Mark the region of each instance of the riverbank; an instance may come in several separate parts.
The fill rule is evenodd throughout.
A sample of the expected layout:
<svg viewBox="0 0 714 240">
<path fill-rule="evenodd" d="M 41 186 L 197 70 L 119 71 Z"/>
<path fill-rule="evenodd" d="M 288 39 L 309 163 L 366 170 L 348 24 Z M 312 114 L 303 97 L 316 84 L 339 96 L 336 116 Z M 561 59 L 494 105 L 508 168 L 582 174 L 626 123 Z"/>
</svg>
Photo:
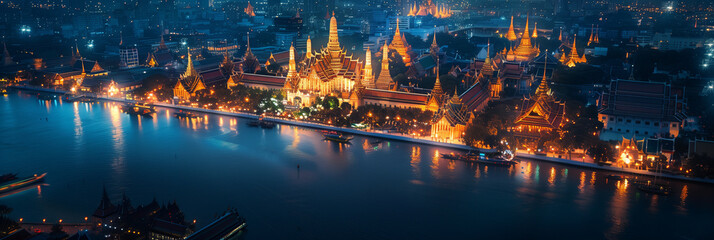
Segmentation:
<svg viewBox="0 0 714 240">
<path fill-rule="evenodd" d="M 323 124 L 285 119 L 272 117 L 266 117 L 266 119 L 280 124 L 296 126 L 308 128 L 342 132 L 350 134 L 399 141 L 442 147 L 461 151 L 478 150 L 483 150 L 460 144 L 439 142 L 426 139 L 422 139 L 401 135 L 379 132 L 375 132 L 327 125 Z M 714 184 L 714 179 L 691 178 L 682 176 L 628 168 L 620 168 L 609 166 L 601 166 L 594 163 L 583 162 L 553 157 L 543 156 L 533 154 L 518 152 L 518 157 L 521 158 L 539 161 L 543 161 L 590 169 L 622 173 L 665 178 L 669 179 L 710 184 Z M 259 119 L 258 115 L 248 113 L 236 112 L 229 112 L 177 105 L 162 103 L 153 103 L 159 107 L 205 113 L 250 119 Z M 36 91 L 59 94 L 64 94 L 66 91 L 25 86 L 11 86 L 10 88 L 29 91 Z M 119 102 L 130 102 L 124 99 L 104 97 L 97 97 L 101 100 Z"/>
</svg>

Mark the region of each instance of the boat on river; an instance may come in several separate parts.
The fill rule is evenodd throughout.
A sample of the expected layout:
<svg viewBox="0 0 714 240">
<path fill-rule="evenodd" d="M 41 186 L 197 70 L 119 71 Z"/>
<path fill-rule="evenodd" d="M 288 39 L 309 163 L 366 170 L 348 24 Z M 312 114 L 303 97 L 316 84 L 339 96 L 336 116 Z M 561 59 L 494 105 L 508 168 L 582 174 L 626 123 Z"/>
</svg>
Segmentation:
<svg viewBox="0 0 714 240">
<path fill-rule="evenodd" d="M 81 95 L 69 94 L 69 93 L 64 95 L 60 98 L 64 101 L 69 102 L 84 102 L 91 103 L 96 101 L 96 99 L 92 97 Z"/>
<path fill-rule="evenodd" d="M 445 159 L 453 160 L 457 160 L 470 161 L 468 160 L 469 156 L 468 155 L 452 153 L 447 153 L 449 154 L 441 154 L 441 157 Z"/>
<path fill-rule="evenodd" d="M 475 159 L 474 157 L 474 162 L 493 165 L 502 166 L 511 166 L 517 164 L 518 162 L 512 159 L 507 159 L 507 157 L 499 155 L 497 156 L 486 156 L 486 155 L 482 153 L 480 154 Z"/>
<path fill-rule="evenodd" d="M 57 95 L 51 94 L 39 94 L 37 95 L 39 100 L 54 100 L 58 98 Z"/>
<path fill-rule="evenodd" d="M 470 152 L 466 154 L 457 154 L 453 153 L 445 154 L 441 154 L 441 157 L 445 159 L 462 161 L 476 163 L 486 164 L 502 166 L 509 166 L 514 165 L 518 163 L 518 161 L 514 160 L 514 154 L 508 150 L 504 150 L 506 151 L 492 153 L 476 152 Z"/>
<path fill-rule="evenodd" d="M 38 175 L 36 174 L 30 177 L 22 178 L 20 179 L 15 177 L 15 175 L 10 176 L 9 178 L 13 178 L 14 176 L 14 179 L 6 181 L 2 183 L 0 183 L 0 194 L 8 192 L 25 187 L 26 187 L 33 184 L 38 183 L 43 181 L 45 176 L 46 176 L 46 173 L 45 173 Z M 4 175 L 2 176 L 6 176 L 8 175 Z"/>
<path fill-rule="evenodd" d="M 323 135 L 327 141 L 328 140 L 333 141 L 341 143 L 349 143 L 352 138 L 353 137 L 343 135 L 338 133 L 325 133 L 327 134 L 323 134 Z"/>
<path fill-rule="evenodd" d="M 148 116 L 151 114 L 155 113 L 155 107 L 151 105 L 149 105 L 142 103 L 127 103 L 121 107 L 122 111 L 123 111 L 129 114 L 134 114 L 139 115 Z"/>
<path fill-rule="evenodd" d="M 174 114 L 175 117 L 180 118 L 198 118 L 199 116 L 191 112 L 185 112 L 180 110 L 179 112 L 175 113 Z"/>
<path fill-rule="evenodd" d="M 648 193 L 660 195 L 668 195 L 671 191 L 671 187 L 667 185 L 663 184 L 658 184 L 657 181 L 658 175 L 662 173 L 660 172 L 656 172 L 657 168 L 655 170 L 655 172 L 659 174 L 655 175 L 654 181 L 645 181 L 637 182 L 637 188 L 642 191 Z M 660 167 L 659 164 L 656 167 Z"/>
<path fill-rule="evenodd" d="M 638 189 L 644 192 L 660 195 L 669 195 L 671 191 L 671 187 L 664 185 L 654 183 L 650 183 L 648 184 L 642 184 L 637 186 Z"/>
<path fill-rule="evenodd" d="M 270 129 L 274 128 L 276 125 L 277 124 L 271 121 L 261 120 L 259 124 L 261 128 Z"/>
<path fill-rule="evenodd" d="M 17 174 L 3 174 L 5 175 L 0 175 L 0 184 L 17 179 Z"/>
</svg>

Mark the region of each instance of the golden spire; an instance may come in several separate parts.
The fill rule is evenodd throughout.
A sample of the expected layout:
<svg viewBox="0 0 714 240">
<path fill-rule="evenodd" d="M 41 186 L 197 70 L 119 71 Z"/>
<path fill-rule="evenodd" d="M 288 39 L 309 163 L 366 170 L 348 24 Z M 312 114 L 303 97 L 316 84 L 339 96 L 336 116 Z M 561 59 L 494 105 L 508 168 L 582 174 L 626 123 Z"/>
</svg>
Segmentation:
<svg viewBox="0 0 714 240">
<path fill-rule="evenodd" d="M 487 55 L 482 66 L 481 73 L 492 73 L 493 71 L 492 62 L 490 58 L 490 39 L 488 40 L 487 51 Z"/>
<path fill-rule="evenodd" d="M 547 83 L 546 77 L 547 67 L 547 58 L 546 61 L 544 63 L 543 76 L 542 80 L 537 89 L 535 94 L 538 95 L 548 94 L 549 90 L 550 91 L 548 86 Z"/>
<path fill-rule="evenodd" d="M 434 56 L 438 53 L 440 49 L 437 43 L 436 38 L 436 26 L 435 26 L 433 39 L 432 43 L 430 47 L 430 54 Z"/>
<path fill-rule="evenodd" d="M 80 57 L 81 59 L 81 55 L 76 41 L 75 44 L 76 56 L 74 57 Z"/>
<path fill-rule="evenodd" d="M 295 54 L 295 50 L 293 45 L 291 42 L 291 46 L 289 52 L 289 67 L 288 76 L 296 72 Z"/>
<path fill-rule="evenodd" d="M 521 39 L 521 44 L 523 44 L 523 40 L 528 40 L 528 44 L 530 45 L 529 27 L 529 16 L 527 16 L 527 19 L 525 27 L 524 32 Z"/>
<path fill-rule="evenodd" d="M 535 24 L 533 32 L 532 38 L 536 38 L 538 37 L 537 26 L 537 22 L 533 23 Z"/>
<path fill-rule="evenodd" d="M 590 45 L 594 40 L 594 24 L 591 24 L 591 33 L 588 41 L 587 46 L 591 46 Z"/>
<path fill-rule="evenodd" d="M 328 49 L 331 51 L 341 51 L 339 44 L 338 36 L 337 21 L 335 17 L 333 12 L 332 16 L 330 20 L 329 32 Z"/>
<path fill-rule="evenodd" d="M 458 91 L 458 86 L 455 86 L 454 93 L 452 96 L 451 101 L 450 99 L 452 105 L 453 104 L 461 104 L 461 99 L 459 98 Z"/>
<path fill-rule="evenodd" d="M 250 52 L 251 51 L 250 48 L 250 32 L 247 32 L 247 45 L 246 52 Z"/>
<path fill-rule="evenodd" d="M 82 68 L 82 73 L 83 75 L 86 74 L 85 67 L 84 63 L 83 58 L 80 57 L 80 60 Z"/>
<path fill-rule="evenodd" d="M 577 34 L 574 35 L 574 37 L 571 52 L 570 54 L 572 59 L 578 59 L 579 57 L 577 51 L 576 44 Z"/>
<path fill-rule="evenodd" d="M 511 20 L 509 29 L 506 35 L 506 37 L 509 41 L 513 41 L 517 40 L 517 37 L 514 30 L 513 20 L 513 16 L 511 16 Z"/>
<path fill-rule="evenodd" d="M 159 49 L 168 49 L 166 45 L 164 39 L 164 35 L 162 31 L 161 38 L 159 46 Z"/>
<path fill-rule="evenodd" d="M 306 54 L 305 58 L 307 59 L 311 58 L 312 55 L 311 40 L 310 36 L 308 34 L 308 37 L 306 45 Z"/>
<path fill-rule="evenodd" d="M 393 80 L 392 80 L 389 69 L 389 59 L 388 57 L 389 53 L 389 49 L 386 40 L 382 49 L 382 68 L 380 72 L 379 76 L 376 82 L 376 87 L 380 89 L 389 89 L 389 87 Z"/>
<path fill-rule="evenodd" d="M 599 42 L 599 25 L 598 24 L 596 30 L 595 34 L 594 41 L 597 45 Z"/>
<path fill-rule="evenodd" d="M 563 41 L 562 28 L 560 28 L 559 31 L 559 36 L 558 40 L 562 42 Z"/>
<path fill-rule="evenodd" d="M 195 69 L 193 64 L 189 47 L 187 47 L 187 57 L 188 59 L 186 71 L 182 76 L 182 78 L 184 78 L 190 76 L 197 76 L 198 74 Z"/>
<path fill-rule="evenodd" d="M 395 37 L 400 36 L 401 36 L 400 32 L 399 23 L 399 18 L 396 19 L 396 24 Z"/>
<path fill-rule="evenodd" d="M 435 70 L 436 79 L 435 82 L 434 86 L 431 92 L 432 95 L 439 96 L 443 94 L 443 90 L 440 82 L 439 71 L 439 66 L 437 63 Z M 437 57 L 437 61 L 438 63 L 438 59 Z"/>
<path fill-rule="evenodd" d="M 372 72 L 373 70 L 372 65 L 372 61 L 371 52 L 370 48 L 367 48 L 366 51 L 365 65 L 364 72 L 364 79 L 365 83 L 364 85 L 369 88 L 375 88 L 375 85 Z"/>
</svg>

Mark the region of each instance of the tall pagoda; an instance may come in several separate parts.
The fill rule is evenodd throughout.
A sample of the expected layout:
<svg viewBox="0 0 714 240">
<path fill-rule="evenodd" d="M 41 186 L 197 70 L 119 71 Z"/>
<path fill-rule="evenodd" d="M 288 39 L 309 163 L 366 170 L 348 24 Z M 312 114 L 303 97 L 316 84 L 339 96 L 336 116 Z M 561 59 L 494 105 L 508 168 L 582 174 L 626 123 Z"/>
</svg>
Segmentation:
<svg viewBox="0 0 714 240">
<path fill-rule="evenodd" d="M 393 81 L 391 77 L 389 70 L 389 49 L 385 41 L 385 45 L 382 48 L 383 53 L 382 54 L 382 65 L 380 73 L 378 78 L 376 81 L 376 86 L 378 89 L 382 89 L 389 90 L 391 85 Z"/>
<path fill-rule="evenodd" d="M 406 41 L 403 35 L 400 31 L 399 24 L 399 19 L 397 18 L 396 30 L 391 43 L 390 42 L 389 49 L 391 50 L 395 50 L 401 57 L 406 67 L 411 66 L 411 47 Z"/>
</svg>

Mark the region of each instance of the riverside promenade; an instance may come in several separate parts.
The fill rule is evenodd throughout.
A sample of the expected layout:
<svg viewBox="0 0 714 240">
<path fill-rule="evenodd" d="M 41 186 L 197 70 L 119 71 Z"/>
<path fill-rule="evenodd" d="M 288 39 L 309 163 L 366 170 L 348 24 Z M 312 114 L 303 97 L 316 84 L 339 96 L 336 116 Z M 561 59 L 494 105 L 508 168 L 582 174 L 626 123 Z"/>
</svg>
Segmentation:
<svg viewBox="0 0 714 240">
<path fill-rule="evenodd" d="M 416 138 L 400 134 L 395 134 L 354 129 L 334 126 L 317 123 L 308 122 L 271 117 L 265 117 L 263 118 L 279 124 L 298 126 L 302 127 L 332 131 L 337 131 L 345 133 L 370 137 L 429 145 L 453 149 L 462 151 L 481 150 L 489 150 L 476 148 L 461 144 L 439 142 L 427 139 Z M 714 179 L 693 178 L 677 175 L 653 172 L 645 170 L 607 166 L 602 166 L 594 163 L 578 161 L 560 158 L 525 153 L 518 151 L 517 158 L 549 162 L 567 165 L 584 168 L 630 174 L 665 178 L 669 179 L 710 184 L 714 184 Z M 255 114 L 239 112 L 230 112 L 163 103 L 151 103 L 156 106 L 160 107 L 180 110 L 206 113 L 226 116 L 250 119 L 257 119 L 261 116 Z M 25 86 L 11 86 L 11 88 L 22 90 L 36 91 L 59 94 L 65 94 L 66 91 L 54 89 L 41 88 Z M 107 101 L 122 102 L 134 102 L 129 100 L 99 96 L 98 99 Z"/>
</svg>

